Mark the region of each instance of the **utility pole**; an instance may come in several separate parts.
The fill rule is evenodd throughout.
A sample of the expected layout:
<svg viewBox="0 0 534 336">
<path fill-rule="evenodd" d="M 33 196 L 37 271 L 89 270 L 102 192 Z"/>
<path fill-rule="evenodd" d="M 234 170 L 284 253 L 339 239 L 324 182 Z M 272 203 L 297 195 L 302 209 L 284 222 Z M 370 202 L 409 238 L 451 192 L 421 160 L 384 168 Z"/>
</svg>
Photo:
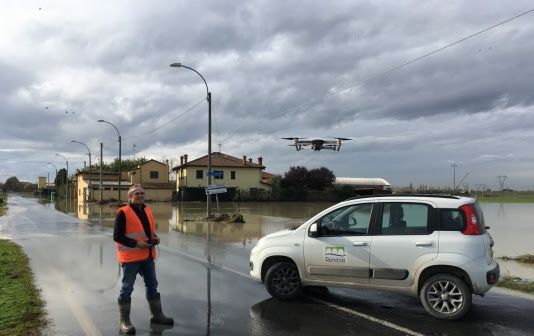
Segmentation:
<svg viewBox="0 0 534 336">
<path fill-rule="evenodd" d="M 499 176 L 498 176 L 500 187 L 500 191 L 503 191 L 504 189 L 504 185 L 507 178 L 507 176 L 503 175 Z"/>
<path fill-rule="evenodd" d="M 452 163 L 451 167 L 453 167 L 453 188 L 452 195 L 456 194 L 455 193 L 456 186 L 455 177 L 455 172 L 457 166 L 458 166 L 455 162 L 453 163 Z"/>
<path fill-rule="evenodd" d="M 103 143 L 100 143 L 100 182 L 99 186 L 100 194 L 100 201 L 102 204 L 103 200 L 103 183 L 102 179 L 103 165 Z"/>
</svg>

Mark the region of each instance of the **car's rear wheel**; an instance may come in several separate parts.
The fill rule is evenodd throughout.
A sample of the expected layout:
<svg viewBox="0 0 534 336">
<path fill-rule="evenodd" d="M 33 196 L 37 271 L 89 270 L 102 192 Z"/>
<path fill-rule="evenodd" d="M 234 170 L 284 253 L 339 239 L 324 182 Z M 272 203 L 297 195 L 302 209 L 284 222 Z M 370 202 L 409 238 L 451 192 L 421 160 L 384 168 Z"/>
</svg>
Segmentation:
<svg viewBox="0 0 534 336">
<path fill-rule="evenodd" d="M 296 266 L 291 262 L 279 262 L 272 265 L 267 271 L 265 279 L 265 285 L 267 290 L 272 296 L 281 300 L 292 300 L 299 296 L 302 292 L 302 287 L 298 270 Z"/>
<path fill-rule="evenodd" d="M 453 275 L 447 274 L 436 274 L 425 281 L 420 293 L 420 298 L 423 305 L 429 314 L 439 319 L 452 320 L 460 318 L 466 314 L 470 308 L 472 303 L 472 294 L 465 282 L 461 279 Z"/>
</svg>

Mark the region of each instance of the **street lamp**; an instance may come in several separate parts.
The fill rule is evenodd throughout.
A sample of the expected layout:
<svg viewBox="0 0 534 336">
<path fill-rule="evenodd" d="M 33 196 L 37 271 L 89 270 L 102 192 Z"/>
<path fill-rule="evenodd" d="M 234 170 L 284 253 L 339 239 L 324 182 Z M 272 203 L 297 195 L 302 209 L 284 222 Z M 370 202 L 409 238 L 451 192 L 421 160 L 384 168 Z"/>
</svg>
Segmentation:
<svg viewBox="0 0 534 336">
<path fill-rule="evenodd" d="M 47 164 L 49 165 L 53 165 L 55 168 L 55 176 L 54 181 L 57 176 L 57 167 L 54 163 L 48 162 Z M 50 183 L 49 180 L 48 182 Z"/>
<path fill-rule="evenodd" d="M 92 196 L 91 191 L 92 186 L 91 181 L 92 183 L 91 168 L 91 153 L 89 148 L 86 144 L 75 140 L 71 140 L 71 142 L 80 144 L 86 147 L 88 154 L 87 152 L 89 159 L 89 182 L 88 197 L 90 202 L 92 200 Z"/>
<path fill-rule="evenodd" d="M 66 177 L 65 194 L 65 203 L 66 207 L 65 211 L 68 212 L 68 175 L 68 161 L 66 157 L 60 154 L 55 153 L 57 154 L 54 155 L 64 158 L 64 159 L 66 163 Z"/>
<path fill-rule="evenodd" d="M 202 75 L 196 70 L 190 67 L 184 65 L 180 63 L 171 63 L 170 67 L 180 68 L 181 67 L 191 70 L 198 74 L 205 84 L 207 93 L 208 109 L 208 169 L 208 188 L 211 184 L 211 92 L 210 92 L 206 81 Z M 207 217 L 209 218 L 211 215 L 211 195 L 207 193 Z"/>
<path fill-rule="evenodd" d="M 121 204 L 121 136 L 119 131 L 117 127 L 113 124 L 112 123 L 101 119 L 97 121 L 100 122 L 106 123 L 114 127 L 117 132 L 118 136 L 119 148 L 119 152 L 118 171 L 118 204 Z"/>
</svg>

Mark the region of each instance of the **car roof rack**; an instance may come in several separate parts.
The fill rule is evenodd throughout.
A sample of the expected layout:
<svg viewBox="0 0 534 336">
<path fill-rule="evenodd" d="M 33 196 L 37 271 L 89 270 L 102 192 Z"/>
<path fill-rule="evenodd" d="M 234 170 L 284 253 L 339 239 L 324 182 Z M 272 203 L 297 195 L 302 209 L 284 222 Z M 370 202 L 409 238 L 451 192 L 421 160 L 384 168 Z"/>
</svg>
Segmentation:
<svg viewBox="0 0 534 336">
<path fill-rule="evenodd" d="M 432 194 L 410 193 L 400 193 L 398 194 L 382 194 L 368 195 L 364 195 L 352 197 L 345 199 L 345 201 L 347 201 L 357 199 L 369 198 L 380 197 L 419 197 L 440 198 L 459 199 L 463 196 L 447 194 Z"/>
</svg>

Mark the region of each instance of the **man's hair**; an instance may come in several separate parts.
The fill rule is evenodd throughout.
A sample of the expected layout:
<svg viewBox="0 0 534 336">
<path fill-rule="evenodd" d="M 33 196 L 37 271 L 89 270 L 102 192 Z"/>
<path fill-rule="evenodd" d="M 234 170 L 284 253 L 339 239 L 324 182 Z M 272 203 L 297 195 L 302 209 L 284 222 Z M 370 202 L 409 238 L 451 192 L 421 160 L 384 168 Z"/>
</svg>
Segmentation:
<svg viewBox="0 0 534 336">
<path fill-rule="evenodd" d="M 128 197 L 132 197 L 131 196 L 135 189 L 139 188 L 143 188 L 142 187 L 140 184 L 135 184 L 131 186 L 128 191 Z"/>
</svg>

